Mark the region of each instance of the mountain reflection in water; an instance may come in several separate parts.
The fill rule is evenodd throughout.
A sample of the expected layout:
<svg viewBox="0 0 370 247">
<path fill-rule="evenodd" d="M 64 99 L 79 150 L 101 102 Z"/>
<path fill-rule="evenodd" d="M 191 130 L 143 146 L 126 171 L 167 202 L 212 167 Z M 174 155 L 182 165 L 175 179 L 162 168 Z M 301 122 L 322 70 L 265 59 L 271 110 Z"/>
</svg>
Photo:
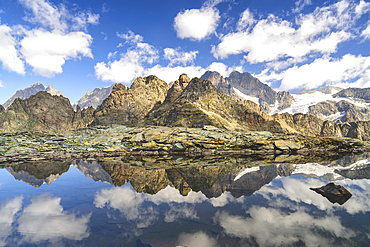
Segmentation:
<svg viewBox="0 0 370 247">
<path fill-rule="evenodd" d="M 202 158 L 170 157 L 127 157 L 123 159 L 109 159 L 96 161 L 46 162 L 13 165 L 0 170 L 0 246 L 67 246 L 71 245 L 86 246 L 272 246 L 280 245 L 315 246 L 341 245 L 365 246 L 370 244 L 370 172 L 370 154 L 347 157 L 334 161 L 299 164 L 267 164 L 261 160 L 259 165 L 247 159 L 231 157 L 206 157 Z M 343 186 L 352 193 L 352 197 L 342 205 L 330 203 L 326 198 L 309 189 L 311 187 L 321 187 L 330 181 Z M 163 162 L 171 158 L 171 162 Z"/>
</svg>

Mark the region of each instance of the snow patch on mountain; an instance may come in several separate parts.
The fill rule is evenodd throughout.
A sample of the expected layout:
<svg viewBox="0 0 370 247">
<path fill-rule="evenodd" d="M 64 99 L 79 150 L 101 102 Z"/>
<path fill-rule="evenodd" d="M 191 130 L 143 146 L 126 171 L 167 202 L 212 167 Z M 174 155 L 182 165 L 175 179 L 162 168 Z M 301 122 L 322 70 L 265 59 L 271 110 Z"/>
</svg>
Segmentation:
<svg viewBox="0 0 370 247">
<path fill-rule="evenodd" d="M 246 95 L 239 90 L 233 87 L 233 89 L 242 99 L 251 101 L 257 104 L 258 106 L 259 104 L 259 98 L 257 97 L 250 96 Z"/>
<path fill-rule="evenodd" d="M 338 112 L 334 114 L 328 116 L 324 118 L 325 121 L 329 120 L 330 121 L 337 121 L 335 120 L 340 119 L 346 115 L 346 111 L 341 111 L 343 112 Z"/>
</svg>

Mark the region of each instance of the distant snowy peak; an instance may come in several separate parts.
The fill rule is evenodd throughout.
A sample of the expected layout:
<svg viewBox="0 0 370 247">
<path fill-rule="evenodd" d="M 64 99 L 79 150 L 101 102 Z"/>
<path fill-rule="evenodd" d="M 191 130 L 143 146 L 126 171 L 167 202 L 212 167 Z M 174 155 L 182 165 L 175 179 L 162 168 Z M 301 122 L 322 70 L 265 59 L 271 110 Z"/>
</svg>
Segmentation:
<svg viewBox="0 0 370 247">
<path fill-rule="evenodd" d="M 47 87 L 45 87 L 42 83 L 38 82 L 37 83 L 30 86 L 22 90 L 18 90 L 11 98 L 6 101 L 3 105 L 5 109 L 11 105 L 14 101 L 16 98 L 25 99 L 29 98 L 30 96 L 34 95 L 40 91 L 45 91 L 53 95 L 63 96 L 63 94 L 57 90 L 55 89 L 50 85 Z"/>
<path fill-rule="evenodd" d="M 103 100 L 109 96 L 112 91 L 113 85 L 110 85 L 112 86 L 101 88 L 95 88 L 92 92 L 88 92 L 79 100 L 72 105 L 76 111 L 77 105 L 82 109 L 86 108 L 90 106 L 91 106 L 96 109 L 103 101 Z"/>
<path fill-rule="evenodd" d="M 57 90 L 55 89 L 50 85 L 49 86 L 45 88 L 45 91 L 51 94 L 51 95 L 62 96 L 63 96 L 63 94 Z"/>
</svg>

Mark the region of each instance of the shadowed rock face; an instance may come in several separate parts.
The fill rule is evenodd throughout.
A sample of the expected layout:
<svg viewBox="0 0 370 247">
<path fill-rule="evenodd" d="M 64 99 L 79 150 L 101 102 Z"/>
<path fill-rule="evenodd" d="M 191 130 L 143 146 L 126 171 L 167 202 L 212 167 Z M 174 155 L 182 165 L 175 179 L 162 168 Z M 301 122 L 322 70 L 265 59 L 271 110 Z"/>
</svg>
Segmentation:
<svg viewBox="0 0 370 247">
<path fill-rule="evenodd" d="M 167 83 L 159 79 L 155 76 L 149 76 L 144 78 L 138 77 L 132 84 L 129 89 L 121 84 L 115 84 L 110 95 L 107 97 L 94 113 L 94 120 L 91 125 L 99 125 L 120 124 L 130 126 L 134 126 L 138 124 L 150 110 L 154 107 L 157 102 L 163 102 L 167 94 L 169 87 Z"/>
</svg>

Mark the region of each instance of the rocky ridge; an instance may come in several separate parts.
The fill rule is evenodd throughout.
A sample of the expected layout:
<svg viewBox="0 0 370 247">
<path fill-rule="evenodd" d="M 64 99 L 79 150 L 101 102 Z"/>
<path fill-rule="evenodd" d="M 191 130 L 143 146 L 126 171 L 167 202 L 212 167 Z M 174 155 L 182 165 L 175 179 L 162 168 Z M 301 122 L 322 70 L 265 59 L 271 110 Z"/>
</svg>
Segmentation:
<svg viewBox="0 0 370 247">
<path fill-rule="evenodd" d="M 160 126 L 198 128 L 210 125 L 221 129 L 253 131 L 268 131 L 273 133 L 292 134 L 300 134 L 314 136 L 330 136 L 355 138 L 366 141 L 370 139 L 369 124 L 365 121 L 359 121 L 347 123 L 336 123 L 329 121 L 325 121 L 311 114 L 296 114 L 292 115 L 288 113 L 269 115 L 253 102 L 248 100 L 236 100 L 232 97 L 221 92 L 215 86 L 231 82 L 235 84 L 237 79 L 250 78 L 250 74 L 235 72 L 226 80 L 214 72 L 209 72 L 207 76 L 213 80 L 220 79 L 220 84 L 212 83 L 208 80 L 193 78 L 192 80 L 184 74 L 170 86 L 155 76 L 142 77 L 137 78 L 129 88 L 121 84 L 114 85 L 111 93 L 96 110 L 92 106 L 82 110 L 78 105 L 75 112 L 68 99 L 62 96 L 53 96 L 44 92 L 39 92 L 26 100 L 16 99 L 8 109 L 0 111 L 0 132 L 14 132 L 24 130 L 30 131 L 37 130 L 67 131 L 92 126 L 117 124 L 140 127 L 149 126 Z M 357 116 L 350 118 L 350 110 L 354 108 L 348 103 L 339 101 L 330 113 L 336 112 L 334 108 L 347 109 L 348 119 L 360 118 Z M 280 92 L 275 97 L 290 98 L 288 93 Z M 251 86 L 253 91 L 259 84 L 254 79 L 255 85 Z M 311 108 L 313 112 L 320 107 L 316 106 Z M 368 112 L 361 113 L 366 117 Z M 318 114 L 324 110 L 317 110 Z M 327 105 L 330 103 L 324 103 L 320 105 Z"/>
<path fill-rule="evenodd" d="M 241 73 L 234 70 L 229 76 L 225 78 L 217 72 L 213 71 L 208 71 L 200 78 L 211 81 L 217 89 L 226 94 L 231 96 L 236 99 L 244 99 L 238 92 L 239 91 L 243 94 L 249 96 L 257 98 L 259 106 L 266 112 L 269 113 L 271 107 L 277 105 L 277 109 L 283 109 L 289 107 L 291 104 L 293 99 L 289 92 L 276 92 L 270 87 L 266 84 L 263 83 L 249 73 Z"/>
<path fill-rule="evenodd" d="M 23 100 L 28 98 L 32 95 L 34 95 L 38 92 L 43 91 L 45 91 L 52 95 L 63 96 L 62 93 L 61 93 L 55 89 L 50 85 L 47 87 L 46 87 L 39 82 L 37 83 L 32 85 L 22 90 L 18 90 L 14 95 L 3 104 L 3 106 L 5 109 L 9 107 L 14 101 L 17 98 L 23 99 Z"/>
<path fill-rule="evenodd" d="M 87 92 L 86 95 L 71 105 L 75 111 L 79 105 L 80 109 L 84 109 L 88 107 L 91 107 L 95 109 L 101 104 L 103 100 L 107 98 L 111 93 L 112 91 L 113 85 L 110 85 L 112 86 L 101 88 L 96 88 L 91 92 Z"/>
</svg>

